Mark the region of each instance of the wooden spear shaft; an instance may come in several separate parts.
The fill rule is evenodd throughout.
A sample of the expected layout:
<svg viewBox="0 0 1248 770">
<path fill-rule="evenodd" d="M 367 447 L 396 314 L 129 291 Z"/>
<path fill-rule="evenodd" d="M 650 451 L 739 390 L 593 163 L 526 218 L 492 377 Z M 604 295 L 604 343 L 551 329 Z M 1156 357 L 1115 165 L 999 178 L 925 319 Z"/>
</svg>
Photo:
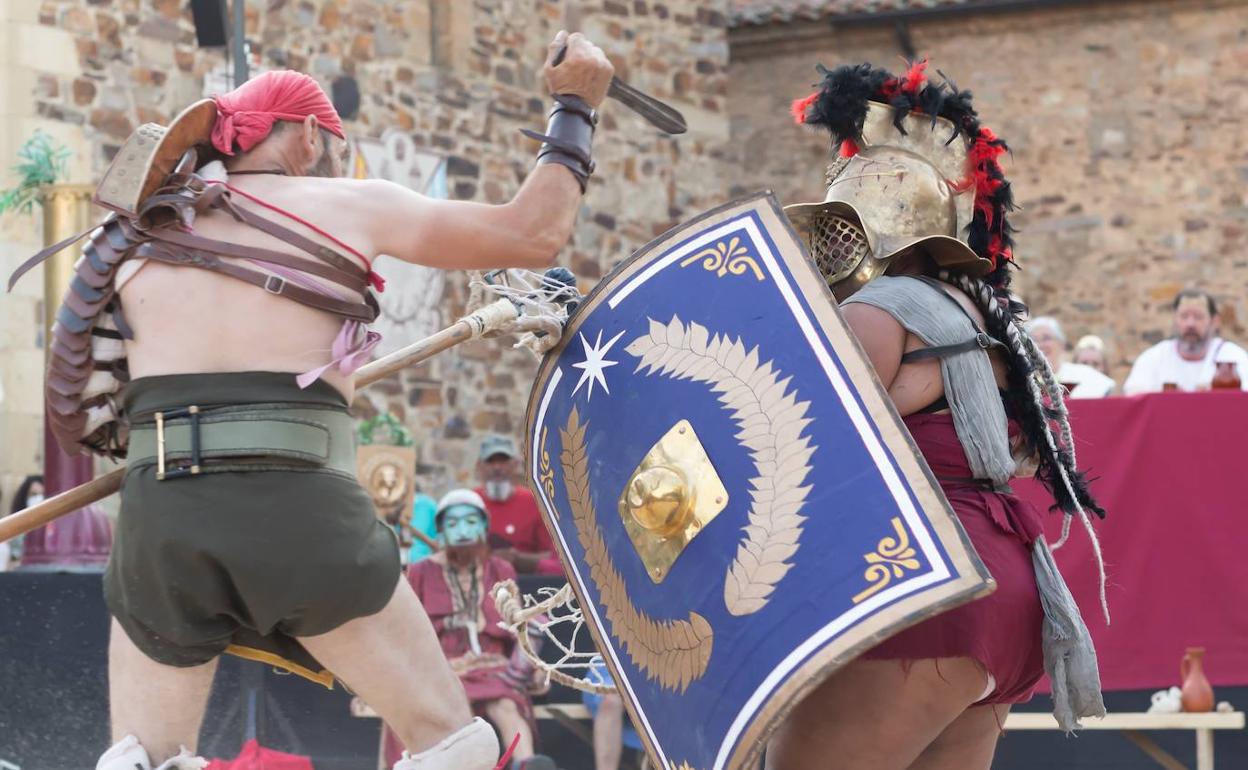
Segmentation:
<svg viewBox="0 0 1248 770">
<path fill-rule="evenodd" d="M 437 354 L 489 331 L 499 330 L 517 317 L 518 312 L 510 300 L 501 299 L 479 310 L 441 331 L 402 348 L 359 369 L 355 375 L 356 388 L 363 388 L 407 367 L 423 361 Z M 126 471 L 123 466 L 83 484 L 52 497 L 34 506 L 0 520 L 0 542 L 14 538 L 119 491 Z"/>
</svg>

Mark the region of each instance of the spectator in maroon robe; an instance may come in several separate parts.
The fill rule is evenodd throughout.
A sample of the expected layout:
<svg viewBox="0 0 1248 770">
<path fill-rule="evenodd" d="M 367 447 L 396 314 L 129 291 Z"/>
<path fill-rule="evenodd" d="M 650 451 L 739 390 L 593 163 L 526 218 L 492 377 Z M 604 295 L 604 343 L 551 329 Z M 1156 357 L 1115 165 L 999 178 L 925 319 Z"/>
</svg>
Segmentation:
<svg viewBox="0 0 1248 770">
<path fill-rule="evenodd" d="M 506 747 L 518 735 L 512 767 L 527 770 L 554 770 L 555 766 L 548 758 L 534 754 L 535 725 L 531 697 L 535 682 L 534 669 L 518 651 L 515 634 L 500 626 L 501 618 L 489 594 L 495 583 L 516 578 L 516 570 L 505 560 L 491 554 L 488 542 L 489 517 L 484 500 L 473 490 L 459 489 L 447 493 L 438 503 L 435 522 L 442 548 L 431 556 L 407 567 L 407 578 L 429 616 L 446 657 L 463 684 L 474 712 L 494 724 Z M 394 762 L 402 748 L 388 731 L 386 743 L 387 762 Z"/>
</svg>

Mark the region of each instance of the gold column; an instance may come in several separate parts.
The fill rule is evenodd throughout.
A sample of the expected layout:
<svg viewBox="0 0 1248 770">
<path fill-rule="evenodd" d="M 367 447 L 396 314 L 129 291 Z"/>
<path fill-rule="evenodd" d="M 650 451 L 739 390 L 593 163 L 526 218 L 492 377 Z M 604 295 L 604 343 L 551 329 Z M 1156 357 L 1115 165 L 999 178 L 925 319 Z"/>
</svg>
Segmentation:
<svg viewBox="0 0 1248 770">
<path fill-rule="evenodd" d="M 92 224 L 91 196 L 95 188 L 91 185 L 58 184 L 45 187 L 40 196 L 43 213 L 44 246 L 48 246 L 84 230 Z M 45 356 L 51 346 L 51 329 L 63 296 L 72 279 L 79 249 L 72 245 L 53 255 L 44 262 L 44 284 Z"/>
</svg>

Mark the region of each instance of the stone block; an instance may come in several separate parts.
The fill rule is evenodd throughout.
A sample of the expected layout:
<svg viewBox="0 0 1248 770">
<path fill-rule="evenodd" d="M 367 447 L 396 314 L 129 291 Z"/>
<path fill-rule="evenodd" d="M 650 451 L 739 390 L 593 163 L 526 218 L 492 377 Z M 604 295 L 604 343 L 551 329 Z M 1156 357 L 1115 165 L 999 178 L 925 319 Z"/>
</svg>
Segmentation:
<svg viewBox="0 0 1248 770">
<path fill-rule="evenodd" d="M 19 119 L 34 114 L 34 100 L 32 96 L 36 93 L 38 73 L 28 68 L 14 66 L 0 68 L 0 132 L 4 131 L 7 124 L 11 130 L 13 126 L 8 121 Z M 9 149 L 9 153 L 3 157 L 12 158 L 22 140 L 16 140 Z M 0 179 L 7 173 L 9 164 L 0 163 Z M 0 150 L 4 150 L 6 146 L 0 145 Z"/>
<path fill-rule="evenodd" d="M 40 400 L 40 411 L 35 414 L 17 411 L 7 403 L 7 398 L 0 415 L 0 433 L 6 437 L 6 441 L 0 443 L 0 468 L 5 468 L 5 476 L 13 481 L 5 486 L 4 492 L 6 501 L 11 501 L 11 495 L 16 486 L 27 474 L 40 472 L 42 461 L 43 420 Z"/>
<path fill-rule="evenodd" d="M 138 34 L 142 37 L 153 38 L 173 43 L 179 42 L 182 37 L 182 33 L 176 21 L 162 16 L 156 16 L 146 15 L 138 28 Z"/>
<path fill-rule="evenodd" d="M 86 106 L 91 104 L 95 97 L 97 90 L 94 81 L 84 78 L 79 78 L 74 80 L 72 87 L 72 95 L 73 103 L 77 106 Z"/>
<path fill-rule="evenodd" d="M 13 52 L 11 63 L 37 71 L 68 77 L 74 77 L 80 75 L 78 47 L 74 35 L 63 30 L 38 24 L 9 24 L 8 28 L 9 44 L 6 48 Z"/>
<path fill-rule="evenodd" d="M 104 108 L 92 109 L 89 118 L 89 122 L 92 127 L 109 136 L 121 139 L 128 137 L 134 128 L 132 120 L 124 111 L 118 109 Z"/>
<path fill-rule="evenodd" d="M 51 8 L 45 8 L 46 3 L 41 3 L 34 0 L 0 0 L 0 25 L 21 23 L 30 24 L 40 23 L 40 16 Z"/>
<path fill-rule="evenodd" d="M 177 64 L 177 46 L 167 40 L 154 38 L 140 37 L 135 43 L 135 49 L 137 56 L 137 63 L 144 67 L 159 70 L 168 70 L 174 68 Z"/>
</svg>

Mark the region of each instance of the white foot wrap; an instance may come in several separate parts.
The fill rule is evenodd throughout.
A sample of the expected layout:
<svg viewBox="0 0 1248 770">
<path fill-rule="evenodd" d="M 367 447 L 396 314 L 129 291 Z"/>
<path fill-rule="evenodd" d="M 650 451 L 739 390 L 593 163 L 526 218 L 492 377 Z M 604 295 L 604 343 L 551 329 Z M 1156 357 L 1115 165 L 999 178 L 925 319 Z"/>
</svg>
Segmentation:
<svg viewBox="0 0 1248 770">
<path fill-rule="evenodd" d="M 394 766 L 394 770 L 494 770 L 499 757 L 499 744 L 493 728 L 478 716 L 473 722 L 449 736 L 431 749 L 414 756 L 404 752 L 402 757 Z"/>
<path fill-rule="evenodd" d="M 150 758 L 145 750 L 133 735 L 127 735 L 119 742 L 106 751 L 97 762 L 96 770 L 147 770 L 151 770 Z"/>
<path fill-rule="evenodd" d="M 192 755 L 188 750 L 182 748 L 179 754 L 161 764 L 156 770 L 202 770 L 208 766 L 208 761 L 201 757 Z"/>
<path fill-rule="evenodd" d="M 152 770 L 150 758 L 147 752 L 133 735 L 128 735 L 108 750 L 97 762 L 96 770 Z M 202 758 L 191 755 L 184 747 L 178 755 L 161 764 L 156 770 L 201 770 L 207 766 L 208 762 Z"/>
</svg>

